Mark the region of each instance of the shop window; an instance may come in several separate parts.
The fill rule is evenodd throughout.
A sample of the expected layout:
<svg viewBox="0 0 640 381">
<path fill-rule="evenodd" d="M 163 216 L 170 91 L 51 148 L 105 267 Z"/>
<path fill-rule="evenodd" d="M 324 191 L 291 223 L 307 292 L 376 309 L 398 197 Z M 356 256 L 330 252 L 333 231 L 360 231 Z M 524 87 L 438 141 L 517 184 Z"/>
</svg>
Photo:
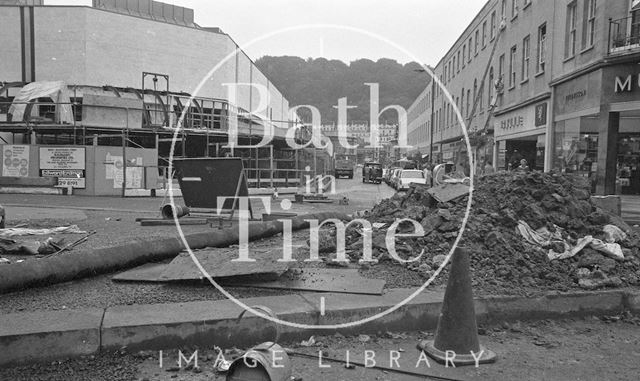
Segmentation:
<svg viewBox="0 0 640 381">
<path fill-rule="evenodd" d="M 555 123 L 555 153 L 554 168 L 559 170 L 564 173 L 570 173 L 590 179 L 592 188 L 595 193 L 598 154 L 598 148 L 599 138 L 598 133 L 591 132 L 597 127 L 596 119 L 586 118 L 583 117 Z M 591 128 L 587 127 L 591 124 Z"/>
</svg>

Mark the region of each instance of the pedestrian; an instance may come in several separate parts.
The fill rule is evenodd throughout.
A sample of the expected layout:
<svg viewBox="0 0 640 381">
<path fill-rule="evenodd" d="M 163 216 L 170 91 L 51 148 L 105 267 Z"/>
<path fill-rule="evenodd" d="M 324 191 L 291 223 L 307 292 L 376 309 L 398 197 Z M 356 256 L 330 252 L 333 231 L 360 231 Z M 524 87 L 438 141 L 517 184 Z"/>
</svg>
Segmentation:
<svg viewBox="0 0 640 381">
<path fill-rule="evenodd" d="M 520 159 L 520 164 L 516 169 L 516 171 L 525 172 L 529 172 L 530 170 L 529 166 L 527 165 L 527 161 L 526 159 L 522 159 L 521 161 Z"/>
<path fill-rule="evenodd" d="M 493 166 L 491 160 L 487 159 L 483 168 L 483 174 L 486 175 L 494 173 L 495 171 Z"/>
</svg>

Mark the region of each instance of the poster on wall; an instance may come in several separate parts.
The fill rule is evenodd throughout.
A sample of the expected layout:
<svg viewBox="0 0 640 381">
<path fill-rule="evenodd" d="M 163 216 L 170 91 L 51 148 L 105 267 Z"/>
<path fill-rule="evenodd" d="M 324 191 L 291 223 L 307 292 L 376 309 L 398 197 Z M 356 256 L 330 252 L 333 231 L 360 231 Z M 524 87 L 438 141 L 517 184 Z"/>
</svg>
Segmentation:
<svg viewBox="0 0 640 381">
<path fill-rule="evenodd" d="M 127 159 L 126 186 L 127 189 L 139 189 L 143 188 L 143 173 L 144 175 L 143 161 L 142 157 L 137 157 L 135 158 Z M 107 152 L 106 161 L 106 179 L 108 180 L 113 179 L 113 189 L 120 189 L 124 180 L 123 161 L 122 156 L 114 156 Z"/>
<path fill-rule="evenodd" d="M 29 174 L 29 145 L 4 145 L 2 151 L 3 164 L 2 171 L 2 176 L 13 177 L 27 177 Z"/>
<path fill-rule="evenodd" d="M 86 155 L 85 148 L 81 147 L 39 147 L 40 177 L 58 177 L 58 182 L 57 186 L 61 187 L 86 188 Z"/>
</svg>

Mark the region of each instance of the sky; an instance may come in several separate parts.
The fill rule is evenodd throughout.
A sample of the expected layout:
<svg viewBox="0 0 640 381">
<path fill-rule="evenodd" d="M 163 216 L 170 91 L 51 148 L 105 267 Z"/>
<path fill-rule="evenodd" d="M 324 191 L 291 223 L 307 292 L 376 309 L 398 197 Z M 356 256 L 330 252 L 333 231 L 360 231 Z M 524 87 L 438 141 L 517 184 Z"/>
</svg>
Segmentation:
<svg viewBox="0 0 640 381">
<path fill-rule="evenodd" d="M 447 51 L 486 2 L 486 0 L 164 0 L 169 3 L 194 9 L 196 24 L 207 27 L 218 27 L 228 34 L 255 60 L 264 55 L 279 56 L 288 55 L 309 58 L 323 57 L 348 62 L 361 58 L 376 60 L 380 58 L 391 58 L 403 63 L 416 60 L 423 64 L 435 65 Z M 91 0 L 45 0 L 45 4 L 80 5 L 91 5 Z"/>
</svg>

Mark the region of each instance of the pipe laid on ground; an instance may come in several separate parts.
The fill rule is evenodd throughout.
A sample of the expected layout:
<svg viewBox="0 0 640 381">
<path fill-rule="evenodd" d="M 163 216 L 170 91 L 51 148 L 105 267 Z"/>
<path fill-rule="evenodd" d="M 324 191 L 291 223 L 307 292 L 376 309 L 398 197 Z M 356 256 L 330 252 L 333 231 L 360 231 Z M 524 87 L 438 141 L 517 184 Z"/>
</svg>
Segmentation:
<svg viewBox="0 0 640 381">
<path fill-rule="evenodd" d="M 48 285 L 129 268 L 149 262 L 158 261 L 177 256 L 184 248 L 182 241 L 177 237 L 148 240 L 135 240 L 124 244 L 108 247 L 92 249 L 76 249 L 62 255 L 0 266 L 0 293 L 5 293 L 25 288 Z M 199 249 L 207 247 L 225 247 L 238 243 L 239 233 L 237 227 L 208 232 L 185 234 L 186 241 L 192 249 Z M 249 223 L 249 240 L 252 241 L 276 235 L 282 232 L 282 223 L 277 221 Z M 350 220 L 348 216 L 342 213 L 326 212 L 299 216 L 292 219 L 292 226 L 293 230 L 308 228 L 310 224 L 304 220 L 315 220 L 322 221 L 330 219 Z"/>
</svg>

